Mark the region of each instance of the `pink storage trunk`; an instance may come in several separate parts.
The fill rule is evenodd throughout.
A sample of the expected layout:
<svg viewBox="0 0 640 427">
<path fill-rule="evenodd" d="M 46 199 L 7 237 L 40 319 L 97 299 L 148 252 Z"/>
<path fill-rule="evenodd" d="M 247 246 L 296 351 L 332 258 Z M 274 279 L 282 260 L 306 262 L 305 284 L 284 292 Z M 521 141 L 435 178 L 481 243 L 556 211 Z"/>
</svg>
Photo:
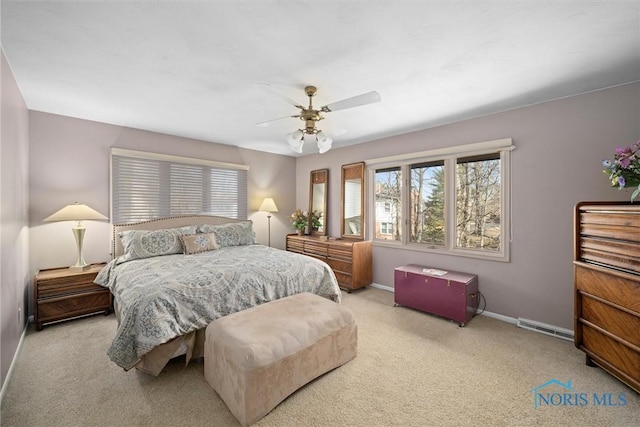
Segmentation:
<svg viewBox="0 0 640 427">
<path fill-rule="evenodd" d="M 412 264 L 396 268 L 394 272 L 394 283 L 395 289 L 394 296 L 395 304 L 413 308 L 459 322 L 459 326 L 464 326 L 476 313 L 478 306 L 478 279 L 477 275 L 451 271 L 446 271 Z"/>
</svg>

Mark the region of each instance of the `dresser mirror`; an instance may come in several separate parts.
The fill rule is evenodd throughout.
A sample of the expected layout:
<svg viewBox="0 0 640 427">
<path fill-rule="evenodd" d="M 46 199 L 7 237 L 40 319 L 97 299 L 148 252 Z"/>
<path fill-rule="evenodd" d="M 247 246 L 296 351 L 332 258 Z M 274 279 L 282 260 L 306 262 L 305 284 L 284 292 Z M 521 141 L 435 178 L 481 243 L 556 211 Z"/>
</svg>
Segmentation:
<svg viewBox="0 0 640 427">
<path fill-rule="evenodd" d="M 327 202 L 328 174 L 328 169 L 323 169 L 319 170 L 311 171 L 310 176 L 309 216 L 314 212 L 318 212 L 320 216 L 316 225 L 310 220 L 309 227 L 311 235 L 326 235 L 327 223 L 326 224 Z"/>
<path fill-rule="evenodd" d="M 364 239 L 364 162 L 342 165 L 341 178 L 342 193 L 341 206 L 341 236 L 345 238 L 360 239 Z"/>
</svg>

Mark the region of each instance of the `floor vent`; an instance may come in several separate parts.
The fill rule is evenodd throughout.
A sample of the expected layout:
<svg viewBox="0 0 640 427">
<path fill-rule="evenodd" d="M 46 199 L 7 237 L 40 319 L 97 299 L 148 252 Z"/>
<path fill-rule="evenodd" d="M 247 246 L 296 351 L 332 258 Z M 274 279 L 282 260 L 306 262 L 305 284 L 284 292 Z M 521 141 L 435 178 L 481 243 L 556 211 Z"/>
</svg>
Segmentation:
<svg viewBox="0 0 640 427">
<path fill-rule="evenodd" d="M 573 331 L 551 325 L 546 324 L 527 319 L 519 318 L 517 320 L 517 325 L 518 327 L 530 330 L 562 339 L 570 341 L 574 341 L 574 336 Z"/>
</svg>

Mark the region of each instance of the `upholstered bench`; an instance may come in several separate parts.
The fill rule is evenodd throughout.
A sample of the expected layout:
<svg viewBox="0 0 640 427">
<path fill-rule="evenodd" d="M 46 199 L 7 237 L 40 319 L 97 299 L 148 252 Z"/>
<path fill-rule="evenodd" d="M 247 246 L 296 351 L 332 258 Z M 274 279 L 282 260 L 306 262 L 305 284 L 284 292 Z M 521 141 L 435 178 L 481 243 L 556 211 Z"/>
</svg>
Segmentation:
<svg viewBox="0 0 640 427">
<path fill-rule="evenodd" d="M 288 396 L 312 380 L 354 358 L 357 353 L 357 328 L 351 311 L 340 304 L 310 293 L 301 293 L 267 303 L 220 318 L 209 324 L 206 330 L 204 366 L 205 378 L 226 404 L 233 414 L 243 426 L 251 425 L 266 415 Z"/>
</svg>

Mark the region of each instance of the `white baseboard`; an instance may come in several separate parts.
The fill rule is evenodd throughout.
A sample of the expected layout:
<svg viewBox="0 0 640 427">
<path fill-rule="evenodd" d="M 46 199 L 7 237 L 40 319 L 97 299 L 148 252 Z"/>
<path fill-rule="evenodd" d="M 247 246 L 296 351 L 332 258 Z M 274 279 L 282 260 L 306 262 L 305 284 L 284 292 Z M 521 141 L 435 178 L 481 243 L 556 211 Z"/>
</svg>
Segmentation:
<svg viewBox="0 0 640 427">
<path fill-rule="evenodd" d="M 394 293 L 394 288 L 392 287 L 387 286 L 375 283 L 371 283 L 371 287 L 380 289 Z"/>
<path fill-rule="evenodd" d="M 22 349 L 24 341 L 29 324 L 28 321 L 24 326 L 24 327 L 19 343 L 15 352 L 4 382 L 3 382 L 1 391 L 0 392 L 0 406 L 3 401 L 11 379 L 15 365 L 18 359 L 18 357 Z"/>
<path fill-rule="evenodd" d="M 573 335 L 573 331 L 556 326 L 530 320 L 515 318 L 487 311 L 481 311 L 480 315 L 496 319 L 513 325 L 558 338 L 568 340 L 572 340 Z M 394 293 L 394 287 L 373 283 L 369 286 Z M 532 324 L 534 327 L 528 327 L 527 324 Z"/>
<path fill-rule="evenodd" d="M 496 319 L 510 324 L 517 325 L 517 319 L 515 318 L 487 311 L 484 311 L 479 314 L 481 315 Z"/>
</svg>

